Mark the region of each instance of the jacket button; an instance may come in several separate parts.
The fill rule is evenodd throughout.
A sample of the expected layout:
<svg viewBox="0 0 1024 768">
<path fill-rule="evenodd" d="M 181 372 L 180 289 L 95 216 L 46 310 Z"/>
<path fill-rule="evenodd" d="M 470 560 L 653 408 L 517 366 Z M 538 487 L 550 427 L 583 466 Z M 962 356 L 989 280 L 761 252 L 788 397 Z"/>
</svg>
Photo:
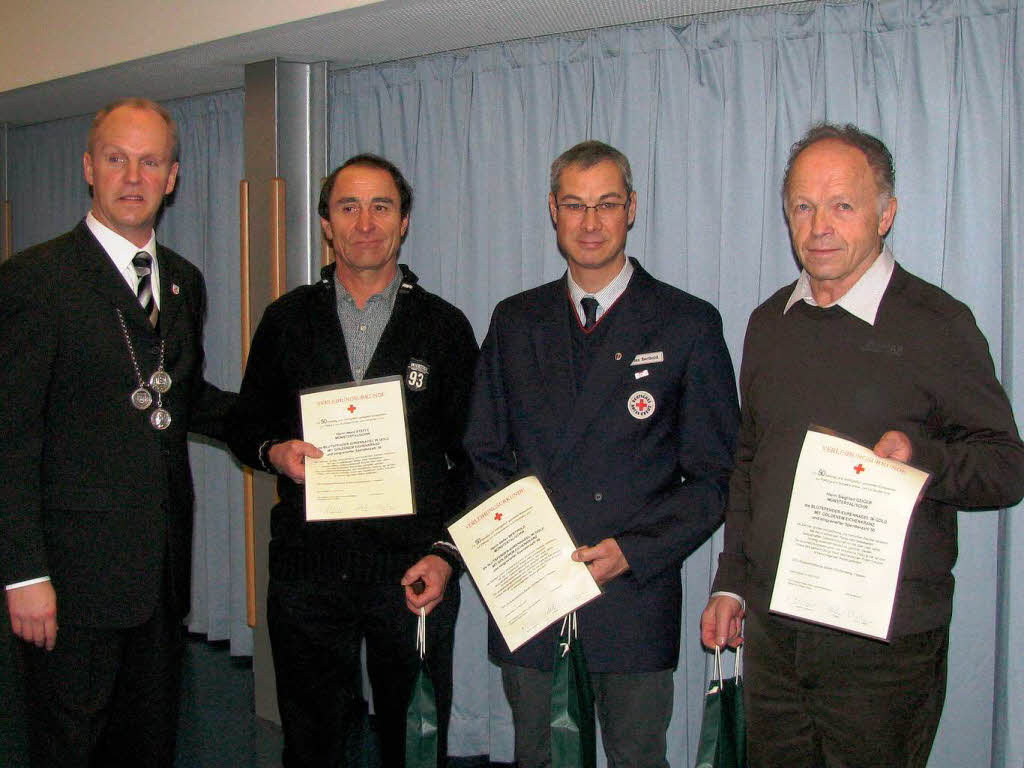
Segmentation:
<svg viewBox="0 0 1024 768">
<path fill-rule="evenodd" d="M 600 492 L 596 492 L 593 494 L 593 498 L 595 502 L 601 502 L 603 499 L 603 494 Z"/>
</svg>

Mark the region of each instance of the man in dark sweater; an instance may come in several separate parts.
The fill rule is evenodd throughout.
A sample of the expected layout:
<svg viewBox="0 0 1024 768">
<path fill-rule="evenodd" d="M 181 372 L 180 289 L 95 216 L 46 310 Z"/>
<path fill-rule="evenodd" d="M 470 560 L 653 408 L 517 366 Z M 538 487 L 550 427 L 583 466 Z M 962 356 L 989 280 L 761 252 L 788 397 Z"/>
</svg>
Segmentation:
<svg viewBox="0 0 1024 768">
<path fill-rule="evenodd" d="M 987 345 L 968 308 L 941 290 L 898 266 L 883 241 L 896 213 L 892 157 L 882 143 L 853 126 L 818 125 L 792 149 L 781 192 L 793 247 L 803 269 L 798 281 L 780 290 L 752 313 L 746 336 L 740 381 L 742 425 L 726 520 L 725 543 L 711 597 L 702 619 L 702 642 L 709 647 L 745 643 L 748 738 L 751 766 L 925 766 L 944 702 L 948 632 L 951 615 L 958 510 L 1014 506 L 1024 494 L 1024 452 L 1007 398 L 996 378 Z M 875 454 L 920 466 L 933 475 L 910 521 L 896 595 L 889 644 L 768 614 L 797 462 L 809 424 L 823 425 L 873 448 Z"/>
<path fill-rule="evenodd" d="M 733 371 L 718 313 L 710 304 L 653 278 L 624 252 L 637 207 L 629 163 L 621 151 L 590 140 L 565 151 L 552 165 L 549 210 L 568 270 L 560 279 L 504 300 L 495 309 L 481 354 L 465 441 L 480 492 L 495 491 L 520 475 L 537 475 L 579 545 L 572 558 L 586 563 L 605 593 L 578 611 L 579 633 L 591 672 L 606 755 L 610 765 L 666 766 L 666 732 L 672 712 L 672 670 L 678 660 L 681 606 L 680 565 L 721 523 L 738 419 Z M 516 762 L 520 768 L 550 765 L 551 671 L 559 628 L 549 628 L 512 653 L 491 621 L 489 650 L 499 661 L 514 720 Z"/>
<path fill-rule="evenodd" d="M 457 554 L 444 533 L 443 520 L 462 509 L 468 466 L 460 443 L 478 347 L 468 321 L 458 309 L 419 287 L 415 275 L 396 259 L 409 222 L 413 190 L 392 163 L 370 154 L 351 158 L 324 181 L 319 204 L 322 227 L 336 257 L 318 283 L 293 290 L 267 308 L 254 337 L 229 438 L 231 449 L 248 465 L 278 474 L 279 502 L 272 511 L 267 614 L 285 742 L 284 766 L 345 765 L 347 736 L 359 725 L 363 708 L 359 645 L 366 639 L 367 663 L 385 768 L 404 765 L 405 713 L 419 662 L 415 641 L 419 609 L 428 612 L 426 649 L 437 697 L 442 760 L 451 702 L 453 632 L 458 607 Z M 306 522 L 303 486 L 305 457 L 321 457 L 319 448 L 302 440 L 299 391 L 397 374 L 404 379 L 416 515 L 326 522 Z"/>
</svg>

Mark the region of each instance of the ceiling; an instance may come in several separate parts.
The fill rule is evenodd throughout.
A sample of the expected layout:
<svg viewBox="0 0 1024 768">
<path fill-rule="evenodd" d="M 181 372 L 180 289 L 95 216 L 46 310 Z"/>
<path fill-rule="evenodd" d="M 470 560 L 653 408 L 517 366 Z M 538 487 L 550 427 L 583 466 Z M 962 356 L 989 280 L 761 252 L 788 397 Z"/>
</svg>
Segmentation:
<svg viewBox="0 0 1024 768">
<path fill-rule="evenodd" d="M 803 6 L 809 4 L 768 0 L 387 0 L 377 3 L 290 23 L 22 88 L 0 93 L 0 122 L 23 125 L 94 112 L 100 105 L 129 93 L 163 100 L 242 87 L 245 64 L 274 58 L 303 62 L 329 61 L 331 69 L 342 69 L 511 40 L 633 23 L 676 18 L 762 6 Z"/>
</svg>

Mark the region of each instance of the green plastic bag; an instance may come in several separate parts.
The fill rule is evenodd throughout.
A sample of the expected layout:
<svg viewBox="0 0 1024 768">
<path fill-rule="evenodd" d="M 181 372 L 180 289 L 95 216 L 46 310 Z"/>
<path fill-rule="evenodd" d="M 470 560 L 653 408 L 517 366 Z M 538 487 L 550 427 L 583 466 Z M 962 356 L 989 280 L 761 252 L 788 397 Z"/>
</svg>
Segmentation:
<svg viewBox="0 0 1024 768">
<path fill-rule="evenodd" d="M 406 716 L 406 737 L 405 764 L 406 768 L 437 768 L 439 743 L 437 707 L 434 688 L 425 661 L 425 612 L 421 609 L 417 632 L 417 648 L 420 654 L 421 665 L 414 683 Z"/>
<path fill-rule="evenodd" d="M 551 732 L 552 768 L 596 768 L 596 738 L 594 714 L 594 698 L 582 646 L 577 636 L 576 614 L 574 612 L 565 617 L 555 653 L 551 705 Z"/>
<path fill-rule="evenodd" d="M 747 768 L 746 747 L 746 729 L 743 699 L 742 664 L 742 645 L 737 651 L 734 678 L 722 679 L 721 651 L 716 646 L 714 674 L 706 695 L 696 768 Z"/>
</svg>

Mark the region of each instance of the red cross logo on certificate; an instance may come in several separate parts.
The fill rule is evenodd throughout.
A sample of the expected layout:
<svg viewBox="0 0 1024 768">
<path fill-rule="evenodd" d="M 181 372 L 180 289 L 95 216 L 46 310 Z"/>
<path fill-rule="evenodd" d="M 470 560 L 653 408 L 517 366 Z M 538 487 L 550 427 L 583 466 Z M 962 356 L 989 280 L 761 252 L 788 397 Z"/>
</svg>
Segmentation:
<svg viewBox="0 0 1024 768">
<path fill-rule="evenodd" d="M 350 404 L 347 409 L 350 413 L 354 413 L 356 409 L 356 407 L 352 404 Z"/>
<path fill-rule="evenodd" d="M 858 475 L 865 470 L 864 466 L 861 464 L 859 464 L 854 467 L 854 470 Z"/>
<path fill-rule="evenodd" d="M 502 518 L 502 513 L 498 512 L 496 512 L 494 518 L 496 521 L 500 521 Z"/>
</svg>

